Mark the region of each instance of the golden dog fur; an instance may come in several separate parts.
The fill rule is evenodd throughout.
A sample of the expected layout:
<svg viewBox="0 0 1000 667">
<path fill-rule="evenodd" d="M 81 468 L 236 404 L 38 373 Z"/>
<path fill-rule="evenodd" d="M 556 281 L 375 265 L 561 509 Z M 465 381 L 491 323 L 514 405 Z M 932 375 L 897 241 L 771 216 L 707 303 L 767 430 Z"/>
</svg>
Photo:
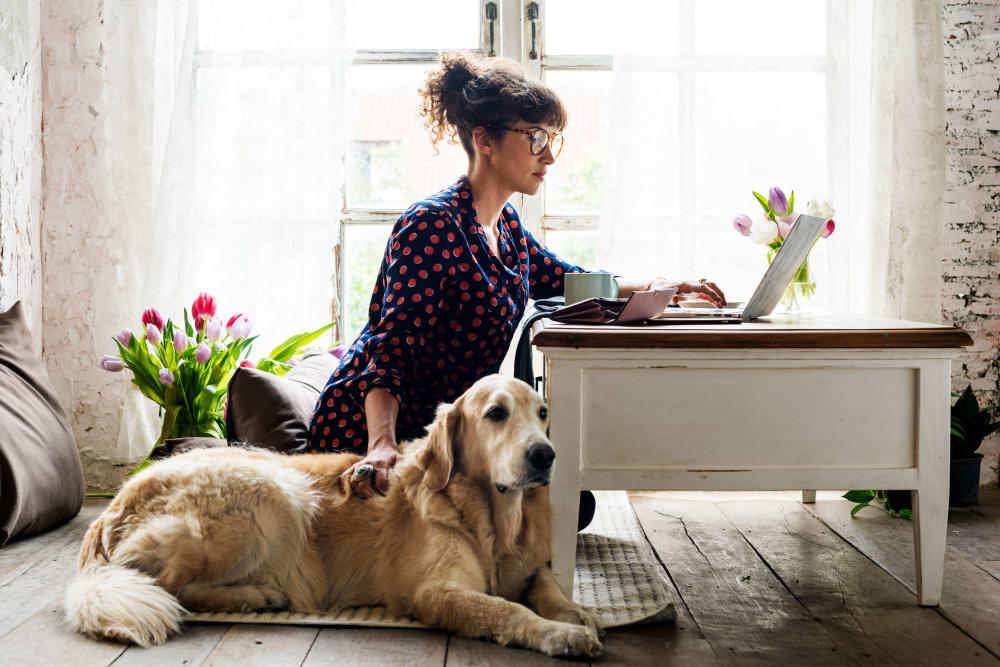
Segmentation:
<svg viewBox="0 0 1000 667">
<path fill-rule="evenodd" d="M 550 444 L 545 434 L 546 419 L 540 397 L 526 383 L 494 375 L 480 380 L 453 404 L 442 404 L 426 437 L 403 444 L 387 495 L 365 500 L 353 495 L 341 474 L 359 458 L 348 454 L 292 456 L 234 448 L 197 450 L 162 461 L 133 478 L 89 529 L 81 547 L 78 576 L 66 593 L 67 619 L 78 631 L 147 645 L 164 641 L 188 610 L 241 611 L 288 608 L 292 611 L 313 612 L 358 605 L 386 605 L 394 615 L 411 615 L 429 626 L 531 648 L 553 655 L 594 656 L 600 653 L 599 625 L 594 616 L 565 597 L 550 570 L 549 470 L 541 474 L 527 463 L 526 452 L 533 443 Z"/>
</svg>

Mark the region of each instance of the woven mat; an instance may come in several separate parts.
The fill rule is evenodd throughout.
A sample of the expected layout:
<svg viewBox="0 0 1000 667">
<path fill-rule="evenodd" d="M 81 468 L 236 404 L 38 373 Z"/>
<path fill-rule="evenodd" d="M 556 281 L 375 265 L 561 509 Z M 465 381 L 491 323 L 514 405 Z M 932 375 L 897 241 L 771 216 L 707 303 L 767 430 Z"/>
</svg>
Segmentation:
<svg viewBox="0 0 1000 667">
<path fill-rule="evenodd" d="M 605 628 L 641 623 L 673 622 L 676 617 L 670 584 L 652 549 L 644 537 L 627 496 L 624 491 L 596 492 L 597 510 L 592 524 L 578 535 L 577 544 L 574 601 L 592 610 L 601 620 Z M 199 613 L 187 615 L 186 620 L 202 622 L 417 628 L 425 627 L 416 620 L 390 616 L 383 607 L 358 607 L 331 614 L 312 614 L 287 612 Z"/>
</svg>

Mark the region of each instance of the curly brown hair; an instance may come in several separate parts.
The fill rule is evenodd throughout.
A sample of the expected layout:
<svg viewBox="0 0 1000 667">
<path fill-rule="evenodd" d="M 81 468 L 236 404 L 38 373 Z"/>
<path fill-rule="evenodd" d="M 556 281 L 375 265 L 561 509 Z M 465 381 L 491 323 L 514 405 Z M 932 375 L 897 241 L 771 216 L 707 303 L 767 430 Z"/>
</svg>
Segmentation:
<svg viewBox="0 0 1000 667">
<path fill-rule="evenodd" d="M 429 130 L 434 147 L 446 136 L 449 143 L 456 143 L 459 139 L 471 161 L 475 155 L 472 140 L 473 128 L 483 126 L 491 138 L 499 140 L 503 133 L 503 126 L 518 120 L 534 123 L 550 123 L 561 130 L 568 120 L 566 110 L 554 91 L 542 83 L 528 77 L 517 63 L 503 58 L 486 58 L 463 52 L 444 52 L 439 57 L 440 67 L 429 74 L 421 91 L 421 115 L 426 116 L 425 127 Z"/>
</svg>

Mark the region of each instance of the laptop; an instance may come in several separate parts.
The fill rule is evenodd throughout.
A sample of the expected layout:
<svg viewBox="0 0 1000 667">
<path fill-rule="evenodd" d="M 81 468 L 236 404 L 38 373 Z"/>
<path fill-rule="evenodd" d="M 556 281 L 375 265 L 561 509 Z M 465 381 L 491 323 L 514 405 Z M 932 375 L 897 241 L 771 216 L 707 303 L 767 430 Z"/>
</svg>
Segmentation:
<svg viewBox="0 0 1000 667">
<path fill-rule="evenodd" d="M 677 318 L 717 319 L 722 318 L 734 319 L 738 317 L 742 321 L 747 321 L 770 315 L 791 283 L 797 271 L 808 255 L 826 222 L 823 218 L 803 214 L 799 216 L 749 300 L 743 306 L 736 308 L 681 308 L 669 307 L 659 316 L 653 319 L 671 320 Z"/>
</svg>

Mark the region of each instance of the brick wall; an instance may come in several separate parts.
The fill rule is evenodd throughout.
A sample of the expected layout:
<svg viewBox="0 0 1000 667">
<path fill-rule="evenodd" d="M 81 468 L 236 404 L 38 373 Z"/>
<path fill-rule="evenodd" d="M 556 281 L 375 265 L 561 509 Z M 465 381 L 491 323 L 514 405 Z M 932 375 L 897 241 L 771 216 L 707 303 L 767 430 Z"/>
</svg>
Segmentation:
<svg viewBox="0 0 1000 667">
<path fill-rule="evenodd" d="M 1000 406 L 1000 215 L 1000 3 L 992 0 L 979 2 L 943 2 L 941 16 L 944 41 L 947 156 L 947 180 L 944 212 L 943 317 L 970 333 L 976 345 L 957 358 L 953 371 L 953 390 L 958 391 L 971 383 L 983 405 Z M 996 486 L 998 477 L 998 454 L 1000 450 L 1000 434 L 993 434 L 980 449 L 985 455 L 980 484 Z"/>
</svg>

